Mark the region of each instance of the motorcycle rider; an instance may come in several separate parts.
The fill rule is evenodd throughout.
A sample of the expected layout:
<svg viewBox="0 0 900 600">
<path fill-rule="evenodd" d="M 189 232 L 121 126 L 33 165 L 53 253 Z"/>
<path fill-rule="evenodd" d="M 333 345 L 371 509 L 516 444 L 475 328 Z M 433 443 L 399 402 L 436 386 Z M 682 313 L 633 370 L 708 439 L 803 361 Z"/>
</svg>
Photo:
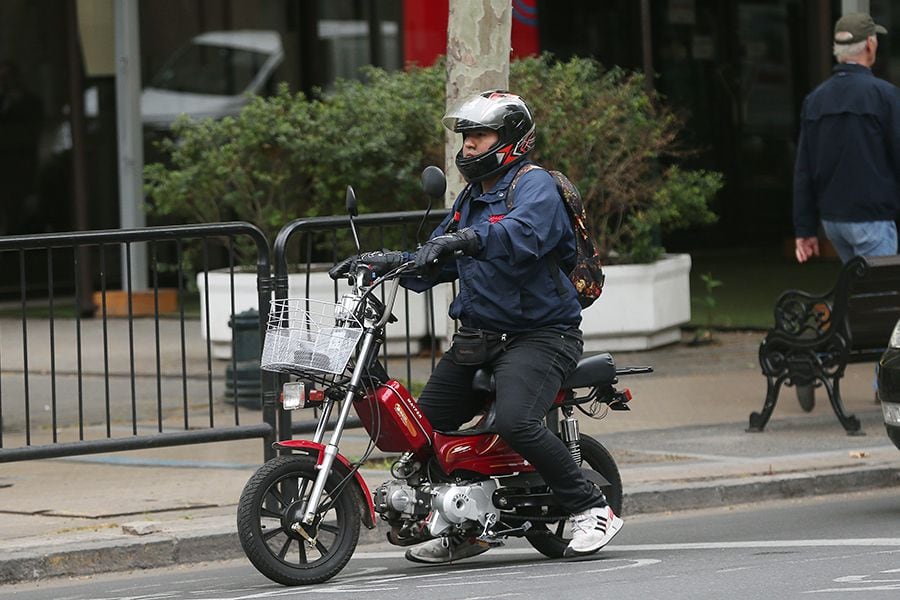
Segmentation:
<svg viewBox="0 0 900 600">
<path fill-rule="evenodd" d="M 470 364 L 451 348 L 439 361 L 417 402 L 435 430 L 456 430 L 482 409 L 482 399 L 473 396 L 471 386 L 474 372 L 484 365 L 493 371 L 496 384 L 496 430 L 508 444 L 534 466 L 570 515 L 572 537 L 565 556 L 592 554 L 607 544 L 624 523 L 609 507 L 601 491 L 587 481 L 562 441 L 542 423 L 564 379 L 571 373 L 582 353 L 581 308 L 567 273 L 574 264 L 575 238 L 570 220 L 551 174 L 539 169 L 528 171 L 517 181 L 512 208 L 507 212 L 506 198 L 515 175 L 526 162 L 535 142 L 535 124 L 531 110 L 520 96 L 493 89 L 471 97 L 443 117 L 443 126 L 462 135 L 462 146 L 454 160 L 468 185 L 455 201 L 453 209 L 416 254 L 417 267 L 439 269 L 429 277 L 403 282 L 409 288 L 420 292 L 440 282 L 459 280 L 459 291 L 448 311 L 465 328 L 492 332 L 496 343 L 482 363 Z M 407 550 L 406 558 L 414 562 L 441 563 L 482 554 L 491 546 L 474 538 L 449 537 L 430 540 Z"/>
</svg>

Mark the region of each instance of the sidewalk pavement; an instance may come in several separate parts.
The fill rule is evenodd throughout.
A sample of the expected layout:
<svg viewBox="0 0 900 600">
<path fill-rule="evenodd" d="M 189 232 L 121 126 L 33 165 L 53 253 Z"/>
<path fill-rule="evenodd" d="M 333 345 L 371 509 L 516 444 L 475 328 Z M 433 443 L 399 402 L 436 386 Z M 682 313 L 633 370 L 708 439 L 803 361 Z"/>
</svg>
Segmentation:
<svg viewBox="0 0 900 600">
<path fill-rule="evenodd" d="M 900 453 L 886 437 L 879 407 L 872 398 L 872 364 L 851 365 L 841 386 L 847 410 L 861 418 L 866 436 L 846 436 L 822 392 L 812 413 L 802 413 L 791 388 L 784 391 L 765 433 L 745 433 L 749 412 L 761 409 L 766 386 L 756 359 L 761 332 L 718 333 L 718 344 L 695 347 L 683 343 L 651 351 L 614 354 L 618 365 L 654 365 L 653 375 L 622 377 L 620 386 L 632 389 L 631 412 L 610 412 L 603 420 L 580 419 L 581 431 L 602 441 L 619 461 L 625 494 L 623 515 L 709 507 L 900 485 Z M 261 441 L 252 440 L 6 464 L 0 468 L 0 584 L 239 557 L 243 556 L 235 533 L 236 504 L 244 484 L 262 461 Z M 362 430 L 347 431 L 341 450 L 351 458 L 360 456 L 368 440 Z M 359 544 L 385 544 L 383 525 L 372 531 L 364 530 Z M 384 470 L 362 470 L 371 489 L 390 477 Z"/>
</svg>

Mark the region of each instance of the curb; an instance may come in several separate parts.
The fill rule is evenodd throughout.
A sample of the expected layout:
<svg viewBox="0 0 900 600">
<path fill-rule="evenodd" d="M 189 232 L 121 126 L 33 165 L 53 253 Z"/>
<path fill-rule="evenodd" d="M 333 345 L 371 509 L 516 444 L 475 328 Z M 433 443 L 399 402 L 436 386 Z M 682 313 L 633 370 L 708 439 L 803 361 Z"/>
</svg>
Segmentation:
<svg viewBox="0 0 900 600">
<path fill-rule="evenodd" d="M 240 558 L 244 556 L 236 532 L 223 527 L 216 531 L 206 530 L 175 535 L 153 534 L 142 537 L 88 542 L 64 542 L 51 551 L 35 549 L 13 552 L 12 556 L 0 558 L 0 584 L 12 584 L 65 576 L 81 576 L 101 573 L 155 568 L 184 564 Z M 833 469 L 821 471 L 698 482 L 686 486 L 682 483 L 660 485 L 653 490 L 639 491 L 624 495 L 623 513 L 630 515 L 720 507 L 755 502 L 853 492 L 900 486 L 900 467 L 870 467 L 851 469 Z M 374 530 L 361 529 L 359 546 L 385 543 L 384 529 L 377 526 Z"/>
<path fill-rule="evenodd" d="M 243 555 L 236 532 L 222 533 L 210 533 L 206 531 L 177 537 L 155 534 L 152 539 L 130 538 L 92 542 L 76 542 L 51 551 L 32 550 L 14 553 L 13 557 L 0 559 L 0 584 L 7 584 L 41 580 L 46 578 L 66 576 L 80 576 L 136 569 L 145 569 L 232 558 Z"/>
<path fill-rule="evenodd" d="M 820 471 L 749 477 L 702 482 L 692 486 L 676 485 L 662 485 L 653 490 L 639 491 L 623 495 L 623 513 L 629 515 L 712 508 L 770 500 L 776 500 L 872 490 L 900 485 L 900 467 L 864 467 L 851 469 L 829 469 Z"/>
</svg>

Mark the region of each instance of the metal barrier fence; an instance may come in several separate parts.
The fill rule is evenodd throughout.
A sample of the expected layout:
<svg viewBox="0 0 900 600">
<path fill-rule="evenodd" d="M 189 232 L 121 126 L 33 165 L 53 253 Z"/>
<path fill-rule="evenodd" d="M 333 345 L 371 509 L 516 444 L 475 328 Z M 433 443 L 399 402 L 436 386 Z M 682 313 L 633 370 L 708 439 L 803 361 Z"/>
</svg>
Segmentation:
<svg viewBox="0 0 900 600">
<path fill-rule="evenodd" d="M 258 331 L 262 342 L 271 298 L 327 296 L 335 301 L 343 290 L 324 273 L 333 263 L 356 251 L 350 240 L 347 216 L 297 219 L 280 230 L 274 245 L 274 278 L 267 240 L 259 229 L 249 223 L 224 223 L 120 230 L 0 237 L 0 463 L 261 437 L 265 461 L 276 455 L 270 443 L 310 429 L 312 423 L 292 424 L 277 399 L 283 377 L 259 371 L 259 413 L 245 410 L 238 396 L 239 365 L 233 332 L 226 332 L 226 341 L 216 339 L 216 330 L 233 321 L 247 305 L 258 309 Z M 415 355 L 423 380 L 434 366 L 442 331 L 435 324 L 446 324 L 442 309 L 436 318 L 433 293 L 413 294 L 405 290 L 394 309 L 401 321 L 381 350 L 384 364 L 405 376 L 407 387 L 413 384 Z M 415 248 L 425 210 L 364 215 L 355 219 L 363 249 Z M 132 290 L 132 253 L 139 244 L 147 250 L 150 283 L 147 290 Z M 213 295 L 212 272 L 226 280 L 224 299 Z M 222 367 L 220 343 L 230 358 L 230 374 L 216 373 Z M 236 282 L 250 269 L 253 291 Z M 220 402 L 230 383 L 234 406 Z M 197 292 L 189 288 L 188 273 L 197 272 Z M 428 222 L 440 221 L 448 212 L 432 211 Z M 199 301 L 199 327 L 195 321 Z"/>
<path fill-rule="evenodd" d="M 357 251 L 351 241 L 348 216 L 326 217 L 297 219 L 283 227 L 277 235 L 273 248 L 274 270 L 274 299 L 282 300 L 292 296 L 310 298 L 318 294 L 322 300 L 337 300 L 342 292 L 339 282 L 325 281 L 324 269 Z M 383 360 L 390 373 L 392 363 L 401 362 L 407 388 L 413 384 L 413 356 L 425 354 L 430 363 L 428 372 L 433 369 L 438 350 L 434 295 L 430 291 L 421 295 L 402 290 L 394 310 L 401 323 L 392 325 L 398 339 L 391 340 L 391 331 L 381 351 Z M 427 212 L 423 211 L 368 214 L 354 218 L 363 252 L 388 247 L 392 249 L 414 249 L 420 234 L 427 239 L 430 230 L 417 231 Z M 290 412 L 278 410 L 278 439 L 290 439 L 292 433 L 313 431 L 315 422 L 292 424 Z M 449 211 L 444 209 L 430 212 L 429 223 L 440 221 Z M 274 397 L 286 377 L 277 377 L 278 384 L 268 391 L 274 396 L 265 400 L 277 404 Z M 324 264 L 317 269 L 313 259 L 317 256 Z M 359 426 L 359 419 L 350 419 L 348 426 Z M 412 296 L 420 296 L 416 307 L 412 307 Z M 425 311 L 417 315 L 410 314 L 412 310 Z M 437 319 L 445 319 L 444 314 L 438 314 Z M 297 282 L 292 286 L 291 273 Z M 399 343 L 400 352 L 395 351 Z"/>
<path fill-rule="evenodd" d="M 253 424 L 241 424 L 242 412 L 236 400 L 232 408 L 216 401 L 225 386 L 224 377 L 214 373 L 210 308 L 222 300 L 211 300 L 208 276 L 212 267 L 222 266 L 230 281 L 230 315 L 236 314 L 234 279 L 241 267 L 255 268 L 260 330 L 264 329 L 272 288 L 269 244 L 260 230 L 249 223 L 212 224 L 6 237 L 0 239 L 1 294 L 7 299 L 0 304 L 0 463 L 13 461 L 253 438 L 263 439 L 265 459 L 271 458 L 276 418 L 274 377 L 261 373 L 262 421 L 255 411 L 246 416 Z M 146 290 L 132 290 L 132 253 L 139 244 L 147 253 L 151 286 Z M 188 291 L 189 264 L 198 270 L 202 282 L 200 332 L 186 313 L 194 313 L 197 295 Z M 237 365 L 232 341 L 231 374 L 236 377 Z M 240 260 L 244 252 L 254 257 L 249 265 Z M 115 274 L 119 265 L 126 265 L 119 282 Z M 95 317 L 87 319 L 92 303 L 96 305 Z M 160 286 L 174 281 L 172 290 Z"/>
</svg>

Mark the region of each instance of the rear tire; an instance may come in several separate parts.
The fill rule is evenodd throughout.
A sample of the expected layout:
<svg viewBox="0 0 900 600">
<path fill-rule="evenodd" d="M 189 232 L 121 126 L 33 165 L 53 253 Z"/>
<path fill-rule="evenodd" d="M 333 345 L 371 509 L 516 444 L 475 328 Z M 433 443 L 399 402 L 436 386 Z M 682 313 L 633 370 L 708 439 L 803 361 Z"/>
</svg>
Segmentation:
<svg viewBox="0 0 900 600">
<path fill-rule="evenodd" d="M 352 478 L 337 489 L 344 478 L 333 470 L 326 483 L 319 506 L 326 509 L 319 514 L 315 526 L 306 531 L 315 539 L 315 544 L 310 544 L 289 526 L 299 519 L 298 513 L 302 504 L 297 498 L 299 487 L 304 486 L 304 500 L 310 495 L 317 474 L 315 458 L 307 456 L 282 456 L 269 461 L 258 470 L 245 485 L 238 505 L 237 528 L 242 547 L 250 562 L 264 575 L 275 582 L 288 586 L 306 585 L 324 582 L 340 572 L 352 556 L 359 538 L 362 504 L 362 499 Z"/>
<path fill-rule="evenodd" d="M 620 473 L 613 458 L 604 446 L 589 436 L 582 435 L 580 441 L 583 468 L 589 467 L 603 476 L 611 484 L 603 489 L 607 502 L 612 508 L 616 515 L 621 516 L 622 499 L 623 495 Z M 529 543 L 542 554 L 550 558 L 561 558 L 571 539 L 571 534 L 567 518 L 556 522 L 534 522 L 526 537 Z"/>
</svg>

